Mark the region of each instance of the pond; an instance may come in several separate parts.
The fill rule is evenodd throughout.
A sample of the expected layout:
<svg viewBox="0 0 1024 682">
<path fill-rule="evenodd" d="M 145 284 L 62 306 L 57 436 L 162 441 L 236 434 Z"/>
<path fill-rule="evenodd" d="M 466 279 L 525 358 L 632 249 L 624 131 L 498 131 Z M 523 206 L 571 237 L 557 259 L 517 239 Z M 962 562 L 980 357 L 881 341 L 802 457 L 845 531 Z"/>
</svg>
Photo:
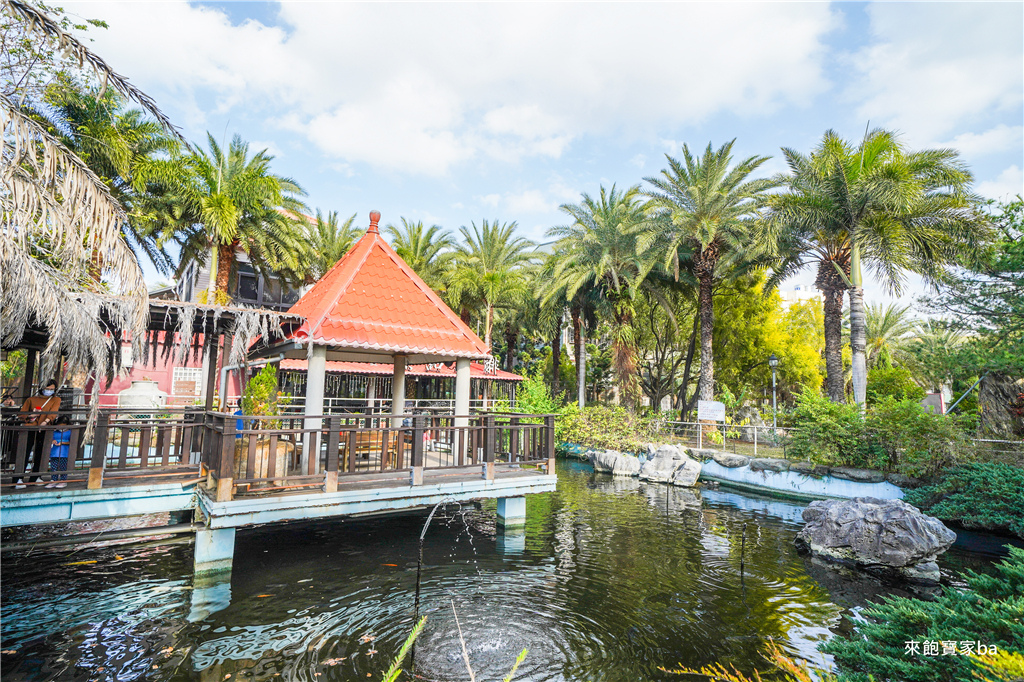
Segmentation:
<svg viewBox="0 0 1024 682">
<path fill-rule="evenodd" d="M 468 680 L 458 629 L 478 680 L 502 680 L 523 647 L 529 649 L 516 680 L 681 680 L 657 668 L 725 661 L 745 671 L 766 667 L 759 653 L 771 638 L 795 656 L 822 663 L 817 644 L 848 627 L 842 617 L 884 594 L 905 594 L 876 580 L 837 572 L 798 554 L 793 547 L 803 505 L 720 490 L 689 490 L 596 474 L 586 465 L 560 461 L 558 492 L 528 498 L 526 534 L 504 533 L 495 527 L 494 503 L 440 507 L 425 535 L 419 587 L 419 614 L 429 617 L 414 651 L 415 673 L 424 680 Z M 420 511 L 397 516 L 288 524 L 239 531 L 231 582 L 193 581 L 191 544 L 182 540 L 3 554 L 2 598 L 3 680 L 300 680 L 309 682 L 380 678 L 415 623 L 419 537 L 428 513 Z M 964 568 L 986 571 L 997 558 L 1001 543 L 971 535 L 939 559 L 949 579 Z"/>
</svg>

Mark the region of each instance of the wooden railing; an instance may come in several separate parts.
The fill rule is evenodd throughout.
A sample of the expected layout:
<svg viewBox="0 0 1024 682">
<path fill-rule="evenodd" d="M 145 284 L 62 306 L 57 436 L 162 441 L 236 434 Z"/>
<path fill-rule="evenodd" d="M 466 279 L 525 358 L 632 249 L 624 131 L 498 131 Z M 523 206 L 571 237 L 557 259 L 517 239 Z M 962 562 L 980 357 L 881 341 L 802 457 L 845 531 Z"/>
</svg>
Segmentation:
<svg viewBox="0 0 1024 682">
<path fill-rule="evenodd" d="M 338 480 L 376 474 L 375 478 L 408 479 L 412 485 L 422 484 L 424 470 L 480 466 L 483 477 L 493 479 L 496 467 L 543 464 L 553 471 L 554 453 L 554 415 L 499 414 L 473 415 L 409 415 L 402 417 L 358 414 L 309 416 L 288 415 L 242 416 L 190 408 L 153 410 L 133 409 L 101 409 L 91 431 L 88 427 L 86 410 L 78 409 L 63 414 L 71 423 L 30 426 L 8 418 L 3 425 L 2 444 L 4 459 L 0 483 L 6 491 L 17 481 L 41 477 L 38 486 L 46 483 L 54 431 L 69 430 L 68 482 L 86 480 L 88 488 L 102 488 L 104 478 L 130 484 L 129 479 L 149 480 L 157 477 L 194 472 L 196 477 L 205 477 L 219 499 L 231 499 L 235 493 L 271 494 L 320 487 L 327 491 L 337 491 Z M 38 467 L 34 467 L 34 445 L 40 432 L 43 440 Z"/>
<path fill-rule="evenodd" d="M 195 408 L 146 411 L 139 408 L 127 409 L 101 409 L 90 431 L 87 409 L 78 408 L 56 414 L 67 420 L 66 424 L 50 423 L 42 427 L 22 423 L 17 412 L 5 411 L 0 438 L 3 463 L 0 473 L 0 483 L 6 489 L 19 479 L 29 484 L 38 477 L 48 480 L 53 438 L 56 432 L 70 431 L 70 441 L 67 462 L 67 478 L 69 482 L 87 479 L 89 489 L 102 487 L 104 475 L 116 476 L 123 479 L 136 478 L 150 478 L 178 473 L 191 469 L 198 470 L 203 435 L 203 412 Z M 42 444 L 37 444 L 38 434 L 42 434 Z"/>
<path fill-rule="evenodd" d="M 329 493 L 337 490 L 339 478 L 387 474 L 397 481 L 406 477 L 413 486 L 423 484 L 423 470 L 481 466 L 482 477 L 493 479 L 496 466 L 543 465 L 554 471 L 554 415 L 415 415 L 402 418 L 358 415 L 288 416 L 243 416 L 221 413 L 206 413 L 201 461 L 209 476 L 209 485 L 219 501 L 231 500 L 236 493 L 272 494 L 321 487 Z"/>
</svg>

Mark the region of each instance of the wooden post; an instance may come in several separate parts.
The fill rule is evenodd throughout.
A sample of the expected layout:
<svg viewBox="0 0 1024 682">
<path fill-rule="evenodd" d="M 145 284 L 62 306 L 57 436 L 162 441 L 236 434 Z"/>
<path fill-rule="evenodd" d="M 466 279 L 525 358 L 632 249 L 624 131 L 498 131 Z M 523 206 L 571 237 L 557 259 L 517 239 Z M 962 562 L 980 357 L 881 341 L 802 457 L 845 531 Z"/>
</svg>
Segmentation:
<svg viewBox="0 0 1024 682">
<path fill-rule="evenodd" d="M 544 418 L 544 429 L 545 437 L 544 441 L 547 459 L 547 472 L 550 476 L 555 474 L 555 424 L 555 415 L 546 415 Z"/>
<path fill-rule="evenodd" d="M 25 399 L 32 395 L 32 389 L 34 382 L 34 378 L 36 366 L 36 361 L 37 351 L 30 349 L 26 351 L 26 364 L 22 387 L 23 394 L 22 398 Z"/>
<path fill-rule="evenodd" d="M 519 460 L 519 440 L 521 428 L 520 427 L 520 417 L 513 417 L 510 419 L 509 442 L 510 461 L 515 462 Z"/>
<path fill-rule="evenodd" d="M 496 433 L 494 416 L 489 414 L 484 417 L 484 442 L 483 446 L 484 452 L 484 478 L 487 480 L 494 480 L 495 442 Z"/>
<path fill-rule="evenodd" d="M 336 415 L 328 417 L 327 456 L 325 474 L 324 492 L 332 493 L 337 491 L 338 483 L 339 450 L 340 436 L 341 418 Z"/>
<path fill-rule="evenodd" d="M 213 410 L 214 402 L 214 397 L 216 394 L 216 387 L 218 368 L 218 360 L 220 340 L 220 336 L 216 330 L 212 330 L 212 340 L 209 345 L 209 359 L 207 377 L 205 408 L 207 412 Z"/>
<path fill-rule="evenodd" d="M 231 416 L 223 416 L 219 418 L 222 424 L 220 449 L 219 454 L 219 462 L 217 466 L 217 478 L 216 501 L 221 502 L 231 501 L 233 494 L 234 454 L 235 448 L 235 418 Z"/>
<path fill-rule="evenodd" d="M 88 477 L 87 489 L 100 489 L 102 485 L 109 431 L 109 413 L 101 411 L 98 415 L 94 432 L 92 456 Z"/>
<path fill-rule="evenodd" d="M 425 416 L 418 414 L 413 417 L 412 445 L 411 466 L 411 485 L 415 486 L 423 484 L 424 459 L 424 438 Z"/>
</svg>

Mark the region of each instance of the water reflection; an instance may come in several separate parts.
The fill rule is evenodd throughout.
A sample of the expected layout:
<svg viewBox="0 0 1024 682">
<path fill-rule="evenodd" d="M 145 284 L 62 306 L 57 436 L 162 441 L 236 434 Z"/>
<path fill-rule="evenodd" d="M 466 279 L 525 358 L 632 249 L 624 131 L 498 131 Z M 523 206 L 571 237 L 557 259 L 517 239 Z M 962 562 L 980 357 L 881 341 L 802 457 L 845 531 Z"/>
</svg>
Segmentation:
<svg viewBox="0 0 1024 682">
<path fill-rule="evenodd" d="M 873 579 L 837 572 L 798 555 L 792 547 L 803 505 L 717 490 L 696 491 L 593 474 L 586 466 L 563 465 L 557 493 L 528 498 L 526 528 L 503 533 L 494 524 L 494 503 L 446 507 L 436 516 L 425 538 L 420 610 L 430 617 L 416 649 L 416 672 L 428 679 L 467 679 L 450 604 L 454 602 L 478 679 L 502 679 L 521 649 L 531 650 L 518 680 L 616 680 L 661 679 L 657 665 L 698 665 L 724 659 L 747 671 L 763 664 L 758 653 L 770 636 L 795 655 L 818 661 L 817 644 L 842 626 L 839 616 L 895 589 Z M 322 682 L 379 676 L 412 628 L 419 539 L 426 514 L 413 513 L 385 518 L 281 525 L 240 531 L 230 582 L 193 582 L 189 545 L 79 550 L 74 556 L 52 554 L 4 558 L 2 642 L 4 680 L 214 680 L 260 678 Z M 954 547 L 944 568 L 983 567 L 988 559 Z"/>
</svg>

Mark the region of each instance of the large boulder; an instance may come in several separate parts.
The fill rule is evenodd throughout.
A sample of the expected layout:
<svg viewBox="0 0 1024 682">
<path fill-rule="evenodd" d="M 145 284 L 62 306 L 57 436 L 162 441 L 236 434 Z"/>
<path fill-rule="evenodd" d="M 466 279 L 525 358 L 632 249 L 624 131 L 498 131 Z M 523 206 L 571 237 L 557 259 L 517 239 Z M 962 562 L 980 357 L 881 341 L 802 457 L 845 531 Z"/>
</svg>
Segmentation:
<svg viewBox="0 0 1024 682">
<path fill-rule="evenodd" d="M 639 474 L 639 479 L 654 482 L 661 482 L 688 487 L 695 485 L 701 469 L 700 463 L 690 458 L 687 454 L 686 448 L 669 444 L 663 444 L 654 449 L 649 459 L 642 464 Z"/>
<path fill-rule="evenodd" d="M 638 458 L 631 455 L 625 455 L 619 452 L 610 450 L 593 450 L 589 452 L 590 460 L 596 472 L 607 473 L 618 476 L 637 476 L 640 470 L 640 462 Z"/>
<path fill-rule="evenodd" d="M 751 462 L 751 457 L 734 453 L 710 450 L 697 451 L 698 452 L 707 452 L 709 457 L 722 466 L 728 468 L 736 468 L 745 466 Z"/>
<path fill-rule="evenodd" d="M 863 469 L 848 467 L 835 467 L 831 469 L 831 475 L 836 478 L 854 481 L 874 483 L 885 481 L 885 474 L 879 471 L 870 469 Z"/>
<path fill-rule="evenodd" d="M 811 503 L 802 513 L 805 525 L 796 538 L 798 547 L 825 558 L 874 572 L 928 584 L 937 584 L 940 578 L 936 558 L 948 549 L 957 537 L 937 519 L 923 514 L 916 508 L 902 501 L 863 497 L 846 500 L 820 500 Z"/>
<path fill-rule="evenodd" d="M 740 426 L 734 426 L 733 428 L 739 431 L 741 441 L 752 442 L 755 440 L 755 427 L 764 427 L 765 423 L 758 409 L 753 406 L 742 406 L 736 413 L 733 418 L 734 424 L 741 424 L 745 421 L 748 424 Z M 763 440 L 770 434 L 762 429 L 761 433 L 756 435 Z"/>
<path fill-rule="evenodd" d="M 755 458 L 750 461 L 750 469 L 753 471 L 765 471 L 780 472 L 789 470 L 790 466 L 788 461 L 784 459 L 774 458 Z"/>
</svg>

